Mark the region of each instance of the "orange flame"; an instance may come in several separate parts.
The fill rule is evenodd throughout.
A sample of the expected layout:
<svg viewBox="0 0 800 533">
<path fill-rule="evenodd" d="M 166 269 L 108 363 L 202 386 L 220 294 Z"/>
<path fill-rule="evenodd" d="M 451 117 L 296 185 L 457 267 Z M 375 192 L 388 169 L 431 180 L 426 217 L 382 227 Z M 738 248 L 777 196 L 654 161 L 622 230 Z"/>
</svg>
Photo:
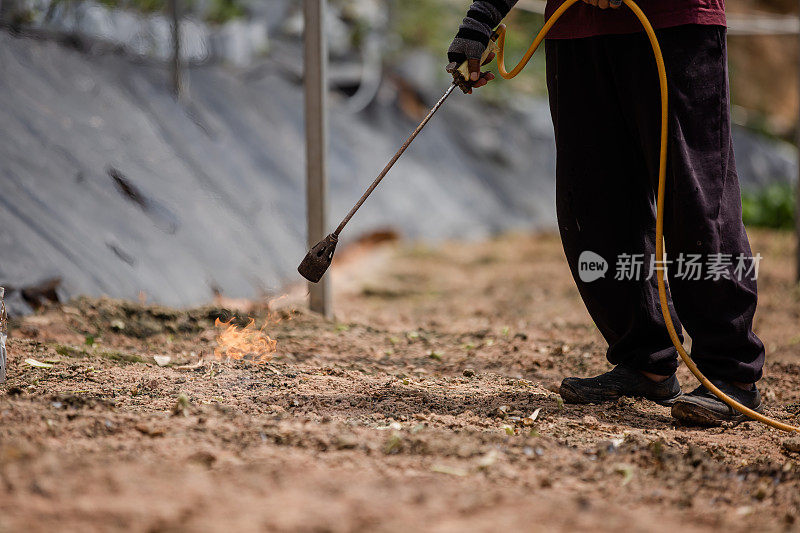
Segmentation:
<svg viewBox="0 0 800 533">
<path fill-rule="evenodd" d="M 277 349 L 277 341 L 269 337 L 264 331 L 269 322 L 268 319 L 260 329 L 255 329 L 255 319 L 251 318 L 248 324 L 243 328 L 232 323 L 233 317 L 227 322 L 222 322 L 218 317 L 215 321 L 215 327 L 226 327 L 217 337 L 217 346 L 214 350 L 215 357 L 219 360 L 225 359 L 244 360 L 258 364 L 266 363 L 271 359 Z"/>
</svg>

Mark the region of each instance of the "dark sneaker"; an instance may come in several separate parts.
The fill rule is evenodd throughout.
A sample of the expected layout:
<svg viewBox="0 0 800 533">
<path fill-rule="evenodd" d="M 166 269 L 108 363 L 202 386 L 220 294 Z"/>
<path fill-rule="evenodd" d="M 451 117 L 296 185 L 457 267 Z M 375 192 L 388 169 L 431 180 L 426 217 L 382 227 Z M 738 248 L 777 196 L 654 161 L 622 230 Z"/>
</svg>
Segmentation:
<svg viewBox="0 0 800 533">
<path fill-rule="evenodd" d="M 702 385 L 690 393 L 684 395 L 675 402 L 672 407 L 672 417 L 687 423 L 708 426 L 718 426 L 725 422 L 740 422 L 747 419 L 745 415 L 738 412 L 720 400 Z M 760 412 L 762 407 L 761 394 L 754 385 L 752 390 L 747 391 L 726 382 L 713 380 L 711 382 L 726 394 L 746 407 Z"/>
<path fill-rule="evenodd" d="M 636 397 L 645 398 L 660 404 L 670 406 L 682 393 L 678 379 L 674 374 L 662 382 L 656 382 L 648 378 L 638 371 L 627 366 L 619 365 L 612 370 L 602 375 L 590 378 L 579 378 L 571 377 L 563 379 L 560 389 L 560 395 L 566 403 L 583 404 L 615 401 L 622 397 Z"/>
</svg>

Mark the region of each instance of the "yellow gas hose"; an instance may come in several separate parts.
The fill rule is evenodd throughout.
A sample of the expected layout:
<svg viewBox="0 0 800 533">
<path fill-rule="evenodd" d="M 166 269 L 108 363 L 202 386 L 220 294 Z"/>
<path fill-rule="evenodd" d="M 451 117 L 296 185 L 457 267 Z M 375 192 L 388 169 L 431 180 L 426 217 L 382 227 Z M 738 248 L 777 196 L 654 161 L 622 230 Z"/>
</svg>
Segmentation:
<svg viewBox="0 0 800 533">
<path fill-rule="evenodd" d="M 668 140 L 668 93 L 666 69 L 658 40 L 654 30 L 645 14 L 633 0 L 622 0 L 640 21 L 650 41 L 657 66 L 660 86 L 661 107 L 660 157 L 657 202 L 656 239 L 656 257 L 663 258 L 664 246 L 663 232 Z M 670 338 L 683 361 L 698 380 L 717 397 L 732 408 L 755 420 L 778 429 L 791 432 L 800 432 L 800 428 L 772 419 L 742 405 L 726 395 L 703 375 L 683 346 L 675 329 L 669 310 L 663 272 L 664 266 L 659 261 L 657 280 L 661 309 Z M 503 78 L 509 80 L 518 75 L 525 67 L 552 27 L 565 11 L 580 0 L 566 0 L 546 22 L 521 60 L 510 72 L 506 70 L 504 62 L 504 52 L 506 28 L 502 24 L 498 29 L 498 70 Z"/>
</svg>

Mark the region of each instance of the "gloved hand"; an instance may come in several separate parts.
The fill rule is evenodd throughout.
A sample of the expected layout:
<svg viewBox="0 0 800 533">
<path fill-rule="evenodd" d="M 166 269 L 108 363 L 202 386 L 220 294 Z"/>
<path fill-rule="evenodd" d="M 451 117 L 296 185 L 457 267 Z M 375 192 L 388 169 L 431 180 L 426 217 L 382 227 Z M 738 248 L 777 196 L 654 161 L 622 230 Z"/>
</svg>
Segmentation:
<svg viewBox="0 0 800 533">
<path fill-rule="evenodd" d="M 488 44 L 491 35 L 494 29 L 508 13 L 512 7 L 516 4 L 517 0 L 475 0 L 471 6 L 448 50 L 448 60 L 457 66 L 468 60 L 472 88 L 477 88 L 485 85 L 495 77 L 491 72 L 480 72 L 480 59 Z M 494 54 L 490 54 L 485 63 L 491 62 L 494 58 Z"/>
</svg>

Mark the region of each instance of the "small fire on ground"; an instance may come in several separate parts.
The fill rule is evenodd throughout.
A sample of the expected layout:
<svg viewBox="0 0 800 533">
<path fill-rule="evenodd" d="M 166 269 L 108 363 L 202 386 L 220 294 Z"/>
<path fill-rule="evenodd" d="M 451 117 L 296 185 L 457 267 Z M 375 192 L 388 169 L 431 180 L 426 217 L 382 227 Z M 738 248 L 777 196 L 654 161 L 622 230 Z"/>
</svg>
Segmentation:
<svg viewBox="0 0 800 533">
<path fill-rule="evenodd" d="M 278 343 L 263 331 L 271 321 L 267 320 L 261 328 L 255 327 L 255 319 L 251 318 L 248 324 L 243 327 L 233 324 L 233 318 L 224 323 L 218 317 L 215 321 L 215 326 L 225 328 L 217 337 L 217 345 L 214 350 L 215 357 L 219 360 L 227 359 L 238 360 L 243 360 L 258 364 L 266 363 L 273 357 Z"/>
</svg>

